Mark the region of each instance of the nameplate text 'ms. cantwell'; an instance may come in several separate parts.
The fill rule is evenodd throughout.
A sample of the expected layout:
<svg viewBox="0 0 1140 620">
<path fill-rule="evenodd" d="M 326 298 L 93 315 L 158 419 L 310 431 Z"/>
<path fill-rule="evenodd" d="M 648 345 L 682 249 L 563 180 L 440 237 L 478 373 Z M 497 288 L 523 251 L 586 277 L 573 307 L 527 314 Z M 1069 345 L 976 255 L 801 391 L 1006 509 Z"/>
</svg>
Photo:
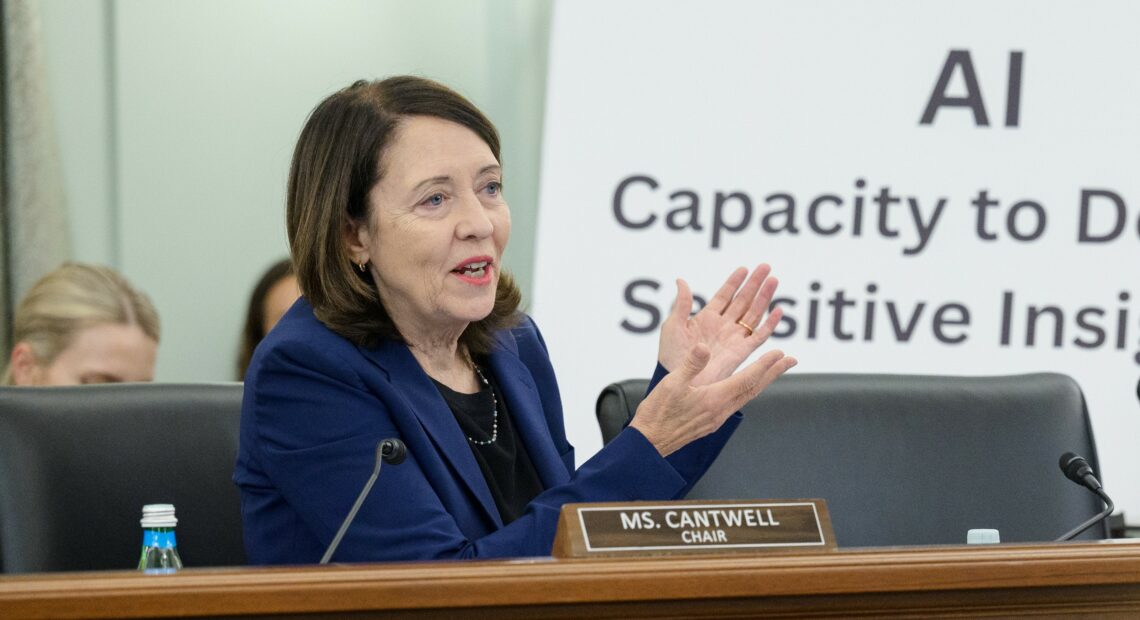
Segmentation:
<svg viewBox="0 0 1140 620">
<path fill-rule="evenodd" d="M 821 551 L 832 550 L 836 547 L 825 502 L 819 499 L 795 499 L 791 500 L 743 500 L 608 503 L 596 504 L 567 504 L 562 509 L 553 551 L 555 557 L 577 557 L 728 553 L 753 552 L 773 550 Z"/>
</svg>

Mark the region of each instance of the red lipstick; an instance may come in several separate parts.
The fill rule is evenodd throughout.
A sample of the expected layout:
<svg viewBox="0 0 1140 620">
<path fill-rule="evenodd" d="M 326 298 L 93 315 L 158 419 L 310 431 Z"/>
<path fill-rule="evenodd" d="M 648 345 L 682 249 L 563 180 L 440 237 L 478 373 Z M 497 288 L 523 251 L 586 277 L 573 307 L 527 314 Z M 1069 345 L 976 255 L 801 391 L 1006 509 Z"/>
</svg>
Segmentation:
<svg viewBox="0 0 1140 620">
<path fill-rule="evenodd" d="M 451 272 L 461 280 L 470 284 L 480 286 L 489 284 L 493 281 L 494 265 L 494 261 L 492 257 L 488 256 L 477 256 L 466 259 L 457 265 Z"/>
</svg>

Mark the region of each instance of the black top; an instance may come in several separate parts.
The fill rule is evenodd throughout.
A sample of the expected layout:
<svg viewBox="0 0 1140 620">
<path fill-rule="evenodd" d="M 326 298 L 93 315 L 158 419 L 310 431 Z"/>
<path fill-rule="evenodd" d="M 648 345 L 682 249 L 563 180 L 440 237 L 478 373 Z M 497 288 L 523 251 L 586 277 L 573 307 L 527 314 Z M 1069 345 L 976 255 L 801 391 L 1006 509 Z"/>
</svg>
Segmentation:
<svg viewBox="0 0 1140 620">
<path fill-rule="evenodd" d="M 491 371 L 484 364 L 480 369 L 491 385 L 482 385 L 479 392 L 471 394 L 457 392 L 438 382 L 433 381 L 453 413 L 473 452 L 475 458 L 485 478 L 504 525 L 513 521 L 523 514 L 527 504 L 544 489 L 537 472 L 513 424 L 505 401 Z M 487 445 L 476 445 L 469 440 L 486 441 L 492 437 L 494 409 L 498 408 L 498 434 L 495 442 Z"/>
</svg>

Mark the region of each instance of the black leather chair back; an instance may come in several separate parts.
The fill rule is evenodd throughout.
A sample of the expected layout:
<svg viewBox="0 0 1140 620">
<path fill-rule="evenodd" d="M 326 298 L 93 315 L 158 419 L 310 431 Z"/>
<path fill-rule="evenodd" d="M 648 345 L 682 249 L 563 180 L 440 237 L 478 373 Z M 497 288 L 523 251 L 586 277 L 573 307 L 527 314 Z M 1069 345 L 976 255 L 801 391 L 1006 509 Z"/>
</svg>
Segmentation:
<svg viewBox="0 0 1140 620">
<path fill-rule="evenodd" d="M 1060 455 L 1069 450 L 1084 456 L 1096 470 L 1097 456 L 1083 395 L 1072 378 L 1057 374 L 984 377 L 812 374 L 784 376 L 744 408 L 744 420 L 714 465 L 688 495 L 693 499 L 820 498 L 827 500 L 838 544 L 844 547 L 964 543 L 969 528 L 998 528 L 1003 542 L 1054 540 L 1103 508 L 1094 495 L 1065 478 L 1057 465 Z M 608 386 L 599 397 L 597 411 L 605 442 L 621 431 L 642 400 L 647 381 L 630 380 Z M 1107 527 L 1096 526 L 1080 538 L 1106 538 Z"/>
<path fill-rule="evenodd" d="M 143 504 L 170 503 L 176 505 L 178 550 L 186 567 L 238 565 L 244 563 L 239 494 L 231 479 L 237 449 L 242 387 L 241 383 L 184 385 L 158 384 L 130 384 L 50 388 L 0 388 L 0 568 L 6 573 L 46 571 L 136 568 L 143 534 L 139 523 Z"/>
</svg>

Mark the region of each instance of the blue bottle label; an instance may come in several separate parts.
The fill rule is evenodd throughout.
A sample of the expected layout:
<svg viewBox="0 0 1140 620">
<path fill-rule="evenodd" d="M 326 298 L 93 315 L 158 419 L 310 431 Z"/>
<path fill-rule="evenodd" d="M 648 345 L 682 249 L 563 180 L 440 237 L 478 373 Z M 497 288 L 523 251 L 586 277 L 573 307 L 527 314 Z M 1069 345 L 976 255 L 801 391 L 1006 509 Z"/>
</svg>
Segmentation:
<svg viewBox="0 0 1140 620">
<path fill-rule="evenodd" d="M 175 533 L 173 530 L 143 530 L 143 547 L 173 548 L 177 547 Z"/>
</svg>

